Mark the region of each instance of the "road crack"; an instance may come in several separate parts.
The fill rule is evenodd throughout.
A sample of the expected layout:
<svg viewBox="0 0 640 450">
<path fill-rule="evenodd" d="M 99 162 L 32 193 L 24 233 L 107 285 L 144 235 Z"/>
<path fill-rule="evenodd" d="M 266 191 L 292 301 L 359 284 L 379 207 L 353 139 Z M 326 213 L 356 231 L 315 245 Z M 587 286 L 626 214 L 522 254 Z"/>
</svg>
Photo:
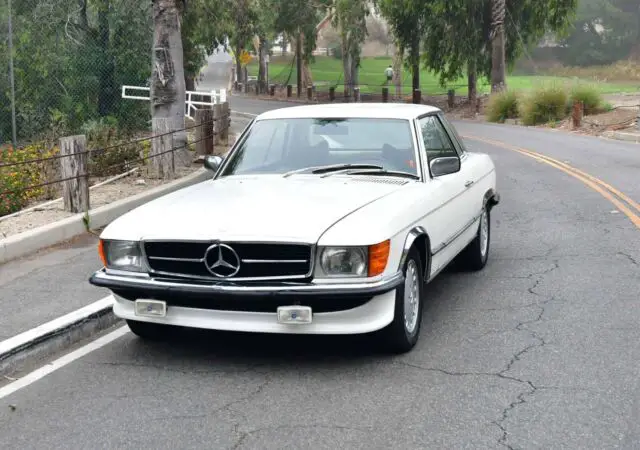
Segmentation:
<svg viewBox="0 0 640 450">
<path fill-rule="evenodd" d="M 640 263 L 633 257 L 629 254 L 622 252 L 617 252 L 618 255 L 626 257 L 633 265 L 640 266 Z"/>
</svg>

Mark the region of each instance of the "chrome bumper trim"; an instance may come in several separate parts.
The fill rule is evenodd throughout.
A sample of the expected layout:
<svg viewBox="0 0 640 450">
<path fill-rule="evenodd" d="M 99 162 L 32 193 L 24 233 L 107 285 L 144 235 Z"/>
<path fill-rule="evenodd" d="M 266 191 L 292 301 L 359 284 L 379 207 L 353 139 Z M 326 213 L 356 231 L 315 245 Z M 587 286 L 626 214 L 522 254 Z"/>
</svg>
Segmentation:
<svg viewBox="0 0 640 450">
<path fill-rule="evenodd" d="M 110 274 L 106 273 L 105 269 L 101 269 L 90 277 L 89 282 L 93 285 L 110 289 L 114 291 L 133 291 L 140 292 L 140 295 L 184 294 L 207 295 L 216 294 L 246 296 L 261 296 L 265 297 L 284 296 L 345 295 L 379 295 L 391 291 L 404 283 L 404 276 L 402 272 L 398 272 L 393 275 L 383 279 L 371 282 L 323 284 L 309 283 L 286 283 L 256 284 L 225 282 L 195 282 L 189 283 L 182 281 L 163 278 L 153 278 L 149 276 Z"/>
</svg>

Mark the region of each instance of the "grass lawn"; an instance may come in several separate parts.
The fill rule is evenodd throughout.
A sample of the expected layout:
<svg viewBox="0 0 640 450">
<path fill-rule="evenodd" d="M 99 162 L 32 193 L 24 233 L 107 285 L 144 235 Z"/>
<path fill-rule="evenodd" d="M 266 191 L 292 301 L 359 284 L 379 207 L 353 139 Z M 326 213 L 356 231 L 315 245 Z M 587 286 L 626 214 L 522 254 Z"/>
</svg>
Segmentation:
<svg viewBox="0 0 640 450">
<path fill-rule="evenodd" d="M 532 76 L 508 75 L 507 84 L 511 90 L 527 90 L 539 84 L 554 83 L 573 84 L 577 82 L 593 84 L 603 94 L 640 91 L 640 83 L 636 82 L 622 83 L 604 83 L 587 78 L 583 78 L 552 76 Z M 334 57 L 316 56 L 315 61 L 311 66 L 312 77 L 319 90 L 328 90 L 329 86 L 335 85 L 337 92 L 341 92 L 343 88 L 342 82 L 343 76 L 342 62 Z M 379 92 L 384 83 L 384 70 L 393 61 L 388 57 L 362 58 L 360 73 L 360 80 L 361 92 Z M 297 77 L 294 57 L 273 57 L 269 65 L 270 81 L 285 84 L 289 78 L 288 84 L 295 85 Z M 437 76 L 432 73 L 423 70 L 420 75 L 421 87 L 423 94 L 437 95 L 446 93 L 448 89 L 455 89 L 457 95 L 467 95 L 466 79 L 460 79 L 444 88 L 439 85 Z M 403 75 L 403 93 L 411 94 L 411 75 L 406 69 Z M 249 75 L 256 76 L 258 72 L 257 59 L 248 64 Z M 490 87 L 485 79 L 478 86 L 479 92 L 490 92 Z"/>
</svg>

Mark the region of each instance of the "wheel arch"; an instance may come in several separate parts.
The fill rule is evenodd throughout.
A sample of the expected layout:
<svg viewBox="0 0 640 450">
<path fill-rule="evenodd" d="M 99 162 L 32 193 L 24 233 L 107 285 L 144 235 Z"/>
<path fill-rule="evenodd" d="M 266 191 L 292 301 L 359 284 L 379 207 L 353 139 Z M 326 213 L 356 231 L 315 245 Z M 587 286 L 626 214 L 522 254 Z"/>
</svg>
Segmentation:
<svg viewBox="0 0 640 450">
<path fill-rule="evenodd" d="M 500 203 L 500 196 L 494 188 L 489 188 L 486 192 L 483 199 L 483 208 L 486 207 L 490 212 L 492 208 Z"/>
<path fill-rule="evenodd" d="M 431 272 L 431 243 L 427 232 L 422 226 L 416 226 L 410 230 L 405 239 L 399 265 L 399 270 L 402 270 L 411 249 L 415 247 L 417 249 L 420 256 L 423 269 L 423 277 L 425 282 L 428 280 Z"/>
</svg>

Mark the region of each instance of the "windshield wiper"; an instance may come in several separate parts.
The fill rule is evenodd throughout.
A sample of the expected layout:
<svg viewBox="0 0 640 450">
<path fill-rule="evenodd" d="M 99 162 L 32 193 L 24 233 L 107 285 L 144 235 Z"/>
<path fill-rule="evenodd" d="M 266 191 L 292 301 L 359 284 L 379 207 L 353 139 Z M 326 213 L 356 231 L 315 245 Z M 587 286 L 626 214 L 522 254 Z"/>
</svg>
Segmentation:
<svg viewBox="0 0 640 450">
<path fill-rule="evenodd" d="M 418 180 L 421 178 L 417 175 L 406 172 L 398 171 L 390 171 L 382 168 L 380 169 L 367 169 L 359 170 L 361 169 L 351 170 L 347 171 L 346 174 L 351 175 L 377 175 L 392 176 L 403 177 Z"/>
<path fill-rule="evenodd" d="M 332 165 L 309 167 L 295 170 L 287 172 L 282 177 L 287 177 L 294 174 L 303 173 L 307 173 L 318 174 L 355 169 L 383 170 L 385 169 L 382 166 L 370 164 L 336 164 Z"/>
</svg>

